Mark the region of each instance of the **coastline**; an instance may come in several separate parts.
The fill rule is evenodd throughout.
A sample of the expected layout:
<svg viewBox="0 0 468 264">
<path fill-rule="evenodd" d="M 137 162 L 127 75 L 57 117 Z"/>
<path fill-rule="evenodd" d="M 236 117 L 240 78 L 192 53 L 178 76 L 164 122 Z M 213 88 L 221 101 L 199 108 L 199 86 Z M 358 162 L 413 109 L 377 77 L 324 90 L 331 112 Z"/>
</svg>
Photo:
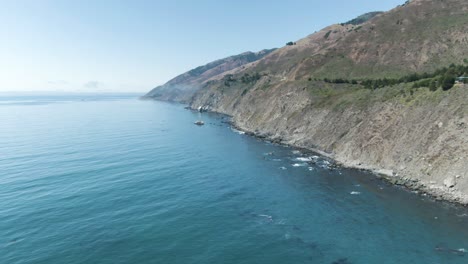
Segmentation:
<svg viewBox="0 0 468 264">
<path fill-rule="evenodd" d="M 235 129 L 244 132 L 246 135 L 254 137 L 277 144 L 294 148 L 310 152 L 332 160 L 336 166 L 364 171 L 371 173 L 376 177 L 393 185 L 402 187 L 421 196 L 430 198 L 438 202 L 445 202 L 464 207 L 468 207 L 468 195 L 458 192 L 452 192 L 448 189 L 438 186 L 430 185 L 410 176 L 400 175 L 390 170 L 367 165 L 361 162 L 341 160 L 336 154 L 327 152 L 321 149 L 302 145 L 284 141 L 282 138 L 274 138 L 270 135 L 250 130 L 240 125 L 234 121 L 234 116 L 208 108 L 207 108 L 202 110 L 205 112 L 219 114 L 228 117 L 229 121 L 225 121 Z M 153 98 L 139 98 L 142 100 L 151 100 L 169 103 L 173 103 L 184 106 L 185 109 L 193 111 L 199 111 L 190 104 L 174 101 L 160 100 Z"/>
<path fill-rule="evenodd" d="M 246 129 L 234 121 L 232 116 L 225 113 L 209 110 L 207 108 L 206 112 L 221 114 L 229 117 L 229 124 L 234 128 L 245 133 L 246 135 L 254 137 L 277 144 L 307 151 L 324 157 L 330 159 L 338 166 L 345 168 L 353 169 L 370 172 L 378 178 L 391 184 L 396 186 L 400 186 L 421 196 L 429 197 L 438 202 L 448 202 L 459 206 L 468 207 L 468 195 L 459 193 L 454 193 L 439 187 L 429 186 L 417 179 L 406 176 L 408 177 L 394 173 L 393 171 L 366 165 L 359 162 L 357 164 L 341 160 L 333 153 L 328 153 L 320 149 L 285 142 L 280 138 L 273 138 L 270 136 Z M 189 105 L 185 108 L 195 111 L 198 111 Z"/>
</svg>

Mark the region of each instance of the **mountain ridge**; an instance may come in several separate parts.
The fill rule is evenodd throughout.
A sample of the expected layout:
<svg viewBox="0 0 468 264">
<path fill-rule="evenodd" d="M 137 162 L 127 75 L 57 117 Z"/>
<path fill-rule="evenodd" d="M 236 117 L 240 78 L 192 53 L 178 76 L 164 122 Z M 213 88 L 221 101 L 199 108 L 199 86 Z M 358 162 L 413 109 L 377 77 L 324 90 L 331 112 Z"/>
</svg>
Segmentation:
<svg viewBox="0 0 468 264">
<path fill-rule="evenodd" d="M 196 91 L 201 88 L 203 83 L 213 77 L 234 68 L 240 67 L 246 64 L 257 60 L 265 56 L 276 49 L 265 49 L 258 52 L 250 52 L 250 51 L 220 59 L 192 69 L 187 72 L 177 76 L 170 80 L 166 83 L 153 89 L 143 97 L 146 98 L 159 98 L 160 100 L 175 101 L 182 101 L 187 102 Z"/>
</svg>

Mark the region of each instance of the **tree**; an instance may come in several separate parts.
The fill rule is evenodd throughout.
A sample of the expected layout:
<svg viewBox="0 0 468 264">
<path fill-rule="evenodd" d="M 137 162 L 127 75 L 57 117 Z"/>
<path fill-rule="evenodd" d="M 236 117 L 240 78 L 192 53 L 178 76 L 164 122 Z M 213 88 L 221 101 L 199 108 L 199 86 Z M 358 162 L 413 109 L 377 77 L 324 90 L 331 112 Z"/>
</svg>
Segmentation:
<svg viewBox="0 0 468 264">
<path fill-rule="evenodd" d="M 455 76 L 448 74 L 444 76 L 442 84 L 442 89 L 445 91 L 449 90 L 454 86 L 455 82 Z"/>
</svg>

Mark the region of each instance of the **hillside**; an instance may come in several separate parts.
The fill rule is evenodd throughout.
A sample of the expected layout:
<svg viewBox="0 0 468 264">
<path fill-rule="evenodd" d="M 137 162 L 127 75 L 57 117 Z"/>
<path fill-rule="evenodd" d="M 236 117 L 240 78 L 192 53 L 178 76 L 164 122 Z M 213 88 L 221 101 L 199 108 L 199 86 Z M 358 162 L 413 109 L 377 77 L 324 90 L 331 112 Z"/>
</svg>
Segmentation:
<svg viewBox="0 0 468 264">
<path fill-rule="evenodd" d="M 453 63 L 458 64 L 468 57 L 468 52 L 466 48 L 468 41 L 467 33 L 468 29 L 467 2 L 463 0 L 447 0 L 443 1 L 421 0 L 415 0 L 407 5 L 398 7 L 388 12 L 376 15 L 368 21 L 360 25 L 344 24 L 333 25 L 296 42 L 295 46 L 287 46 L 274 52 L 260 61 L 249 70 L 288 78 L 290 80 L 297 80 L 310 77 L 315 78 L 364 78 L 397 77 L 413 72 L 426 72 Z"/>
<path fill-rule="evenodd" d="M 231 115 L 237 127 L 274 141 L 315 150 L 333 158 L 345 166 L 369 169 L 385 175 L 390 181 L 446 199 L 468 204 L 468 85 L 457 84 L 452 88 L 455 76 L 463 73 L 468 65 L 468 2 L 464 0 L 414 0 L 384 13 L 376 13 L 355 23 L 335 24 L 284 47 L 273 51 L 260 59 L 211 77 L 198 84 L 202 87 L 187 102 L 194 108 L 202 106 L 214 111 Z"/>
<path fill-rule="evenodd" d="M 264 50 L 258 52 L 247 52 L 215 61 L 191 70 L 172 79 L 163 85 L 155 88 L 145 95 L 146 98 L 150 98 L 171 101 L 188 102 L 196 91 L 198 91 L 206 81 L 213 77 L 235 68 L 240 67 L 248 63 L 256 61 L 271 53 L 274 49 Z"/>
</svg>

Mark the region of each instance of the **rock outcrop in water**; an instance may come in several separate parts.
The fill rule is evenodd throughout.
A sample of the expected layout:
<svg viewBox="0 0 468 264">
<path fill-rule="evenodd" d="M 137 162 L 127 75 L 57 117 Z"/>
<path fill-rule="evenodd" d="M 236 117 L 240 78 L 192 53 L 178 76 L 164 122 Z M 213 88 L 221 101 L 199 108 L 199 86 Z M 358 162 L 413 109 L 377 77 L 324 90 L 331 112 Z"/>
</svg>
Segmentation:
<svg viewBox="0 0 468 264">
<path fill-rule="evenodd" d="M 361 84 L 366 80 L 377 83 L 377 78 L 397 79 L 415 73 L 423 75 L 453 64 L 468 65 L 468 2 L 464 0 L 415 0 L 384 13 L 377 13 L 359 25 L 344 23 L 330 26 L 303 39 L 267 54 L 263 57 L 239 67 L 227 68 L 216 75 L 196 82 L 199 86 L 195 91 L 174 94 L 171 89 L 156 89 L 147 94 L 150 98 L 188 103 L 194 109 L 199 107 L 233 116 L 233 122 L 238 128 L 275 141 L 315 150 L 333 158 L 345 166 L 372 170 L 384 175 L 392 183 L 427 192 L 440 198 L 468 204 L 468 85 L 458 84 L 448 91 L 435 87 L 417 87 L 416 82 L 408 80 L 370 90 Z M 444 80 L 443 76 L 432 81 L 439 84 Z"/>
</svg>

